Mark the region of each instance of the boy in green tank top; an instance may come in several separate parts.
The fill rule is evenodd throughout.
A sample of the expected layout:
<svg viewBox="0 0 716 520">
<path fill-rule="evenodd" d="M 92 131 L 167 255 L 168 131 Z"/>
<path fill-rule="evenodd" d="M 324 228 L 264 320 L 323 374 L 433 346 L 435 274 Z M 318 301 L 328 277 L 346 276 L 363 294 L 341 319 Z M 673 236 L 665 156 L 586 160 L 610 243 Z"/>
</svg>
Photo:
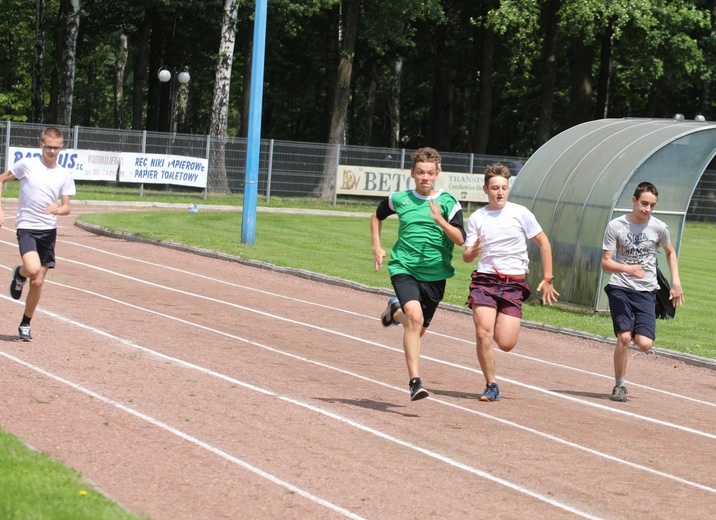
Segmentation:
<svg viewBox="0 0 716 520">
<path fill-rule="evenodd" d="M 381 319 L 384 326 L 403 324 L 403 345 L 408 371 L 411 400 L 419 400 L 430 395 L 423 387 L 419 374 L 419 362 L 422 337 L 444 295 L 446 279 L 454 276 L 455 270 L 452 264 L 454 245 L 463 245 L 465 237 L 461 204 L 448 192 L 435 190 L 434 185 L 441 169 L 441 156 L 435 149 L 426 147 L 416 150 L 411 157 L 413 164 L 410 175 L 416 186 L 410 190 L 394 192 L 380 202 L 371 219 L 371 234 L 376 272 L 382 265 L 386 254 L 381 245 L 382 220 L 395 213 L 399 220 L 398 239 L 391 251 L 388 269 L 396 296 L 390 299 Z"/>
</svg>

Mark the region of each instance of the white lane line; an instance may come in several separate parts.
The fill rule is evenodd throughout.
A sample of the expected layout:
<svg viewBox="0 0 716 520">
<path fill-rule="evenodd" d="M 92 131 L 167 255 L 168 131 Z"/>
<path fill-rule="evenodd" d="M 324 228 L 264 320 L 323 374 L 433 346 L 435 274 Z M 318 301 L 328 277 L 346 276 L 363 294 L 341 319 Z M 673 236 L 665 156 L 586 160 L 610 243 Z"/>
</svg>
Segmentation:
<svg viewBox="0 0 716 520">
<path fill-rule="evenodd" d="M 101 267 L 70 259 L 63 258 L 63 261 L 76 264 L 121 278 L 191 297 L 224 305 L 252 313 L 268 317 L 274 320 L 281 321 L 335 335 L 358 342 L 397 352 L 402 352 L 402 350 L 341 332 L 262 311 L 223 300 L 159 284 L 120 273 Z M 701 431 L 696 429 L 638 414 L 621 409 L 602 405 L 510 379 L 501 377 L 500 380 L 510 382 L 511 384 L 583 405 L 595 408 L 611 413 L 624 415 L 631 418 L 645 421 L 716 440 L 716 434 Z M 428 356 L 421 356 L 426 360 L 479 374 L 476 369 Z"/>
<path fill-rule="evenodd" d="M 57 285 L 97 297 L 138 310 L 145 314 L 151 314 L 216 334 L 260 348 L 270 352 L 288 357 L 292 359 L 311 364 L 406 394 L 410 391 L 383 382 L 324 363 L 288 352 L 239 336 L 207 327 L 184 319 L 141 307 L 94 292 L 53 282 Z M 716 494 L 716 489 L 664 472 L 624 460 L 523 425 L 491 415 L 435 398 L 431 398 L 434 402 L 524 431 L 583 452 L 642 471 L 705 491 Z M 187 366 L 196 366 L 187 362 L 141 346 L 131 341 L 92 327 L 55 313 L 40 309 L 45 313 L 59 320 L 78 327 L 83 328 L 135 349 Z M 216 374 L 205 368 L 197 368 L 206 373 Z M 226 378 L 223 374 L 217 374 L 217 377 Z"/>
<path fill-rule="evenodd" d="M 191 272 L 165 265 L 119 254 L 109 251 L 71 241 L 63 241 L 65 243 L 96 252 L 130 261 L 187 275 L 265 295 L 346 314 L 377 321 L 379 318 L 348 310 L 322 304 L 298 298 L 291 297 L 257 288 L 219 279 L 198 273 Z M 515 356 L 531 361 L 604 379 L 612 380 L 613 376 L 594 372 L 513 352 L 507 353 L 495 348 L 496 353 Z M 707 406 L 716 407 L 716 402 L 711 402 L 644 385 L 629 381 L 630 386 L 644 389 L 672 397 L 686 400 Z M 430 330 L 426 330 L 427 334 L 436 336 L 474 346 L 474 339 L 466 339 Z"/>
<path fill-rule="evenodd" d="M 84 324 L 67 319 L 53 313 L 47 313 L 53 317 L 92 331 L 161 358 L 214 377 L 222 379 L 235 385 L 279 399 L 320 414 L 398 445 L 421 453 L 427 456 L 535 499 L 585 518 L 597 520 L 601 518 L 524 487 L 438 453 L 403 440 L 327 410 L 233 378 L 206 368 L 140 346 Z M 225 452 L 158 420 L 86 388 L 0 350 L 0 355 L 77 390 L 118 408 L 180 437 L 293 491 L 313 501 L 351 518 L 359 518 L 351 513 L 273 476 Z"/>
<path fill-rule="evenodd" d="M 99 253 L 183 274 L 261 294 L 303 304 L 372 320 L 379 320 L 379 318 L 306 300 L 287 296 L 256 288 L 219 279 L 198 273 L 183 270 L 169 266 L 136 258 L 89 246 L 71 241 L 66 240 L 62 242 Z M 562 369 L 576 372 L 599 378 L 612 380 L 614 376 L 597 373 L 574 367 L 529 356 L 515 352 L 506 353 L 498 349 L 494 349 L 499 355 L 514 356 L 531 361 L 544 364 Z M 657 388 L 629 381 L 629 385 L 672 397 L 716 408 L 716 402 L 711 402 L 683 395 Z M 428 334 L 470 345 L 474 345 L 474 340 L 470 340 L 437 332 L 433 330 L 427 330 Z M 17 246 L 18 245 L 0 240 L 0 243 Z M 512 380 L 513 383 L 519 386 L 521 384 Z"/>
<path fill-rule="evenodd" d="M 309 500 L 327 508 L 346 517 L 358 520 L 362 520 L 362 517 L 297 487 L 240 459 L 167 424 L 84 387 L 80 384 L 70 381 L 0 350 L 0 355 L 56 381 L 130 414 L 181 438 L 229 461 L 273 483 L 283 487 Z M 257 391 L 263 391 L 258 388 L 252 388 Z M 276 395 L 270 392 L 263 392 L 272 395 Z"/>
</svg>

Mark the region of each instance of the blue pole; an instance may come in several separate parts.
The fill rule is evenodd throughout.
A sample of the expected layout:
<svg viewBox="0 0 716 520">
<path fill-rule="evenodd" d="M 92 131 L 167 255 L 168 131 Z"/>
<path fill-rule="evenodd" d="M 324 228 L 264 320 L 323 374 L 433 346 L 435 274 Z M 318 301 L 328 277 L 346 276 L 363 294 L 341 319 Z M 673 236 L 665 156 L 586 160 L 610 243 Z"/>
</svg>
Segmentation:
<svg viewBox="0 0 716 520">
<path fill-rule="evenodd" d="M 260 150 L 263 86 L 265 53 L 267 0 L 256 0 L 252 65 L 251 69 L 250 102 L 248 125 L 247 156 L 245 178 L 243 215 L 242 224 L 242 243 L 253 245 L 255 241 L 256 215 L 258 192 L 258 181 Z"/>
</svg>

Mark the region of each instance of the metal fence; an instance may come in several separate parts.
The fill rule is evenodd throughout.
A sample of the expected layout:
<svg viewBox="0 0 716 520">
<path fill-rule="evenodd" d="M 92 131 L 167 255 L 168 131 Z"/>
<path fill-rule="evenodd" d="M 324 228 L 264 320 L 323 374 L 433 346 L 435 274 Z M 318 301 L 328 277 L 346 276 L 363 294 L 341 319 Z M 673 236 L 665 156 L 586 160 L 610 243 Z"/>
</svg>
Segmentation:
<svg viewBox="0 0 716 520">
<path fill-rule="evenodd" d="M 311 196 L 321 181 L 326 162 L 338 156 L 338 164 L 368 167 L 397 168 L 409 168 L 411 150 L 360 146 L 344 146 L 290 141 L 262 140 L 260 148 L 258 193 L 268 199 L 272 196 L 299 197 Z M 209 159 L 209 152 L 216 142 L 209 136 L 140 131 L 118 130 L 76 126 L 62 129 L 67 147 L 99 151 L 170 154 Z M 527 158 L 453 153 L 442 153 L 444 171 L 459 173 L 481 173 L 486 165 L 498 161 L 507 165 L 514 174 L 518 174 Z M 702 177 L 691 201 L 687 215 L 688 220 L 716 221 L 716 171 L 707 170 Z M 247 139 L 228 137 L 224 144 L 226 171 L 229 190 L 236 193 L 243 193 L 247 150 Z M 35 147 L 44 125 L 8 122 L 0 126 L 0 138 L 4 144 L 0 149 L 0 163 L 4 170 L 8 148 L 12 146 Z"/>
<path fill-rule="evenodd" d="M 366 167 L 409 168 L 411 151 L 403 149 L 351 146 L 341 146 L 301 142 L 270 140 L 262 140 L 260 148 L 258 189 L 261 196 L 310 196 L 322 180 L 325 163 L 337 156 L 340 164 Z M 210 150 L 217 142 L 209 136 L 140 131 L 116 130 L 76 126 L 71 128 L 62 128 L 66 147 L 96 151 L 170 154 L 209 159 Z M 526 159 L 500 156 L 479 156 L 471 154 L 443 153 L 443 170 L 458 173 L 481 173 L 485 165 L 497 161 L 508 164 L 515 175 Z M 243 193 L 247 148 L 247 139 L 228 137 L 223 144 L 228 186 L 232 192 Z M 10 146 L 23 147 L 33 147 L 37 145 L 39 135 L 46 125 L 7 122 L 0 126 L 0 138 L 4 144 L 0 151 L 1 164 L 5 167 L 7 151 Z"/>
</svg>

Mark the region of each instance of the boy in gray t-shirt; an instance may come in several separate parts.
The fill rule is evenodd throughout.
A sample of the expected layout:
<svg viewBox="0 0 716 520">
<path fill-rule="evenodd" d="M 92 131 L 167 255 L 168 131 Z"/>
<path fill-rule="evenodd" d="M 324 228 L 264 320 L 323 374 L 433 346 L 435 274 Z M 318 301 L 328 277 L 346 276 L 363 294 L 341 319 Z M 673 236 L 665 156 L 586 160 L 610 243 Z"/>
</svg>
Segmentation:
<svg viewBox="0 0 716 520">
<path fill-rule="evenodd" d="M 670 241 L 669 230 L 665 223 L 651 215 L 658 200 L 658 190 L 652 183 L 642 182 L 637 187 L 632 198 L 633 210 L 628 214 L 614 219 L 607 225 L 603 242 L 602 269 L 612 274 L 606 287 L 617 345 L 614 354 L 615 384 L 610 400 L 621 402 L 627 401 L 627 391 L 624 385 L 628 356 L 629 345 L 632 341 L 645 353 L 653 346 L 656 325 L 655 302 L 655 292 L 658 288 L 656 273 L 656 252 L 660 246 L 664 250 L 672 279 L 670 299 L 674 306 L 683 306 L 684 298 L 679 276 L 676 251 Z"/>
</svg>

